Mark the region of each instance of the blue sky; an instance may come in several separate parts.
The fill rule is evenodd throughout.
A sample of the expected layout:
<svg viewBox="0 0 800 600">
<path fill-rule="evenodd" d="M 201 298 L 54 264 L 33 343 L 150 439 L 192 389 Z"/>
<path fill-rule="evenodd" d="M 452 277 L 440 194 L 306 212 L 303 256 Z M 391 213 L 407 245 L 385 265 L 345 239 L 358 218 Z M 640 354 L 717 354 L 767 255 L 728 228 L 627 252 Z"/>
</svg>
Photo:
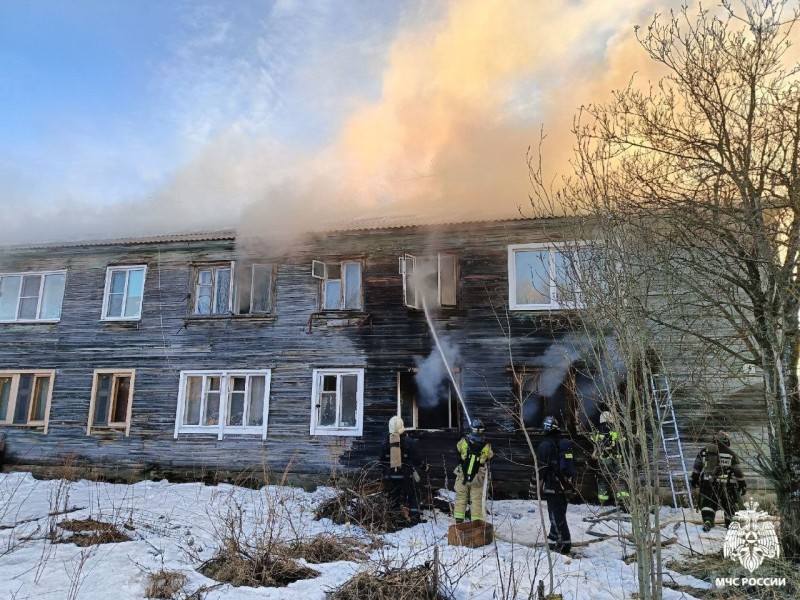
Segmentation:
<svg viewBox="0 0 800 600">
<path fill-rule="evenodd" d="M 650 0 L 638 0 L 625 6 L 612 1 L 564 0 L 544 4 L 523 0 L 417 0 L 377 2 L 372 0 L 170 0 L 3 0 L 0 5 L 0 204 L 4 217 L 4 240 L 96 238 L 232 226 L 248 215 L 270 220 L 312 207 L 333 217 L 391 210 L 414 212 L 427 205 L 451 212 L 453 203 L 475 210 L 498 203 L 497 194 L 512 209 L 525 198 L 525 148 L 536 140 L 542 123 L 560 140 L 575 109 L 608 73 L 629 77 L 628 62 L 620 66 L 635 23 L 642 23 L 660 4 Z"/>
</svg>

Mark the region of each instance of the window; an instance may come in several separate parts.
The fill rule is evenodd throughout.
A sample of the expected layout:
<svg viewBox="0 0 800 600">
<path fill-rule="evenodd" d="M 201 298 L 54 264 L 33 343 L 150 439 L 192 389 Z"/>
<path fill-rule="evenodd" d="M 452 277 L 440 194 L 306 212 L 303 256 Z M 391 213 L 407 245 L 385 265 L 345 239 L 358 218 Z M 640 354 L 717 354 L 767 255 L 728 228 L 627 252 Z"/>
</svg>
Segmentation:
<svg viewBox="0 0 800 600">
<path fill-rule="evenodd" d="M 274 266 L 265 264 L 241 263 L 236 265 L 232 262 L 209 265 L 199 265 L 195 267 L 193 303 L 193 315 L 257 315 L 270 314 L 272 310 Z"/>
<path fill-rule="evenodd" d="M 140 320 L 141 314 L 146 266 L 139 265 L 137 266 L 115 266 L 107 269 L 102 316 L 103 320 Z"/>
<path fill-rule="evenodd" d="M 399 258 L 399 267 L 400 273 L 403 277 L 404 303 L 408 306 L 414 308 L 422 308 L 423 294 L 427 305 L 442 307 L 453 307 L 457 305 L 458 260 L 455 255 L 439 253 L 435 259 L 423 259 L 407 254 Z"/>
<path fill-rule="evenodd" d="M 47 433 L 49 412 L 52 394 L 52 385 L 55 372 L 51 371 L 0 371 L 0 424 L 40 427 Z"/>
<path fill-rule="evenodd" d="M 60 318 L 65 287 L 66 271 L 61 271 L 0 274 L 0 322 L 17 322 L 58 321 Z"/>
<path fill-rule="evenodd" d="M 362 434 L 363 426 L 363 369 L 321 369 L 313 371 L 311 419 L 310 435 L 337 435 L 358 436 Z"/>
<path fill-rule="evenodd" d="M 397 377 L 398 385 L 398 413 L 402 418 L 408 429 L 453 429 L 459 427 L 461 416 L 459 400 L 456 392 L 449 380 L 443 380 L 432 385 L 420 384 L 417 371 L 399 372 Z"/>
<path fill-rule="evenodd" d="M 321 290 L 321 304 L 322 310 L 361 310 L 363 306 L 362 295 L 361 266 L 360 262 L 325 263 L 314 260 L 312 264 L 312 276 L 320 280 Z"/>
<path fill-rule="evenodd" d="M 597 390 L 593 388 L 593 381 L 573 365 L 568 366 L 557 365 L 545 368 L 525 368 L 514 372 L 517 397 L 521 402 L 522 419 L 526 427 L 540 428 L 545 416 L 556 416 L 561 427 L 573 434 L 578 433 L 579 425 L 587 426 L 586 418 L 588 407 L 596 402 Z"/>
<path fill-rule="evenodd" d="M 580 264 L 584 256 L 579 250 L 558 246 L 541 244 L 509 245 L 508 267 L 509 271 L 509 294 L 511 310 L 539 310 L 573 308 L 580 308 L 582 304 L 580 285 Z"/>
<path fill-rule="evenodd" d="M 256 371 L 183 371 L 181 375 L 175 433 L 175 438 L 180 433 L 214 433 L 221 439 L 226 435 L 259 435 L 266 440 L 271 370 L 258 370 Z"/>
<path fill-rule="evenodd" d="M 105 429 L 111 429 L 124 430 L 126 437 L 129 433 L 132 405 L 135 371 L 101 370 L 95 370 L 92 391 L 87 428 L 87 436 L 94 430 Z"/>
</svg>

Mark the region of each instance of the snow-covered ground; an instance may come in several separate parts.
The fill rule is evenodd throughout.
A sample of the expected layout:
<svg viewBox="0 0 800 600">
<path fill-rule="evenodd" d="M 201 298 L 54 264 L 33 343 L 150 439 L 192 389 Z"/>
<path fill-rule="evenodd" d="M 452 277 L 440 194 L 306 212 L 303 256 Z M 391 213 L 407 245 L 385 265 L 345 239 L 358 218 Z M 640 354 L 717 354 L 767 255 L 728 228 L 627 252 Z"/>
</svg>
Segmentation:
<svg viewBox="0 0 800 600">
<path fill-rule="evenodd" d="M 37 480 L 25 473 L 0 474 L 0 599 L 143 599 L 150 574 L 163 569 L 186 573 L 186 592 L 216 583 L 194 570 L 202 560 L 210 558 L 217 548 L 221 523 L 231 506 L 241 506 L 247 527 L 270 527 L 288 537 L 328 533 L 343 537 L 367 537 L 358 527 L 313 520 L 314 510 L 336 491 L 325 487 L 311 493 L 299 489 L 274 487 L 253 490 L 227 485 L 209 486 L 199 483 L 175 484 L 164 481 L 145 481 L 130 485 L 112 484 L 85 481 Z M 497 543 L 474 549 L 447 545 L 447 529 L 454 521 L 445 514 L 427 515 L 427 523 L 381 536 L 384 544 L 364 562 L 338 562 L 311 566 L 321 574 L 313 579 L 298 581 L 284 588 L 213 587 L 205 597 L 209 600 L 291 599 L 320 600 L 359 570 L 372 568 L 378 563 L 411 566 L 432 560 L 435 546 L 448 581 L 458 600 L 527 597 L 529 588 L 541 579 L 548 583 L 546 554 L 540 544 L 544 540 L 537 503 L 527 499 L 490 502 Z M 629 533 L 631 525 L 621 520 L 587 521 L 605 508 L 569 505 L 568 520 L 576 547 L 571 557 L 553 554 L 555 585 L 564 598 L 621 599 L 636 593 L 635 564 L 622 560 L 634 550 L 619 534 Z M 695 523 L 684 524 L 684 514 L 664 508 L 661 512 L 663 539 L 677 539 L 664 548 L 665 560 L 696 552 L 708 553 L 720 550 L 726 532 L 720 527 L 703 534 Z M 82 547 L 69 543 L 52 544 L 46 537 L 51 526 L 65 519 L 95 519 L 117 524 L 133 541 Z M 698 588 L 709 587 L 699 580 L 668 571 L 664 579 Z M 690 598 L 686 594 L 665 589 L 664 599 Z M 696 520 L 698 516 L 687 511 L 686 520 Z M 592 533 L 611 536 L 605 540 Z"/>
</svg>

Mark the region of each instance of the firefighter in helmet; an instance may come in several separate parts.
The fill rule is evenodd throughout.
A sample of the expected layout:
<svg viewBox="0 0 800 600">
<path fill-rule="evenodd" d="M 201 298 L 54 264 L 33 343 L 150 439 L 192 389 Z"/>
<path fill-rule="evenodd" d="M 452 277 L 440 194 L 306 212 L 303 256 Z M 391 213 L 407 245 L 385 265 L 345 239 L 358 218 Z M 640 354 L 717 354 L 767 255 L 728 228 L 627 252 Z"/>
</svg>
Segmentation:
<svg viewBox="0 0 800 600">
<path fill-rule="evenodd" d="M 464 522 L 467 504 L 469 503 L 472 520 L 483 519 L 483 485 L 486 477 L 487 463 L 494 456 L 491 446 L 484 437 L 484 423 L 479 419 L 475 418 L 470 423 L 470 432 L 457 443 L 457 450 L 460 458 L 459 463 L 454 472 L 456 476 L 454 487 L 456 495 L 453 515 L 457 523 Z"/>
<path fill-rule="evenodd" d="M 398 518 L 403 512 L 403 505 L 407 507 L 409 519 L 412 525 L 421 523 L 417 485 L 420 479 L 417 469 L 427 470 L 427 465 L 422 459 L 415 442 L 406 434 L 403 419 L 398 416 L 394 416 L 390 419 L 388 427 L 389 433 L 382 445 L 380 461 L 384 471 L 384 489 L 387 494 L 390 506 Z"/>
<path fill-rule="evenodd" d="M 730 448 L 730 435 L 720 430 L 715 436 L 711 444 L 702 449 L 696 458 L 691 476 L 692 489 L 699 487 L 699 502 L 704 531 L 709 531 L 713 526 L 717 509 L 723 509 L 725 526 L 729 526 L 737 509 L 740 497 L 746 494 L 747 487 L 738 457 Z"/>
<path fill-rule="evenodd" d="M 622 475 L 622 444 L 626 441 L 624 435 L 615 424 L 614 414 L 605 406 L 599 417 L 599 425 L 593 436 L 595 448 L 593 456 L 596 458 L 600 471 L 597 479 L 598 499 L 601 504 L 605 504 L 613 497 L 617 504 L 622 510 L 627 511 L 627 505 L 630 495 L 628 490 L 627 483 Z"/>
</svg>

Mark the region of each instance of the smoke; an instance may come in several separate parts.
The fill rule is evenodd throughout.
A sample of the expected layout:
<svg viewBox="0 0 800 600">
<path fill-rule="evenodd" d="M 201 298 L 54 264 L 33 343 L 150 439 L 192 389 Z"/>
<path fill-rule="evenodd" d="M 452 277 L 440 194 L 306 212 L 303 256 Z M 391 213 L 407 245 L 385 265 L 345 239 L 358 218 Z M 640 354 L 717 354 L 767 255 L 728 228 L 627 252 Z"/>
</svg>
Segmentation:
<svg viewBox="0 0 800 600">
<path fill-rule="evenodd" d="M 24 219 L 11 217 L 4 238 L 11 242 L 30 235 L 67 239 L 238 228 L 243 237 L 280 246 L 298 234 L 377 215 L 387 218 L 413 215 L 429 223 L 516 217 L 530 202 L 526 152 L 539 143 L 542 127 L 548 136 L 543 149 L 545 171 L 552 175 L 568 172 L 573 143 L 570 131 L 579 105 L 610 100 L 610 91 L 626 86 L 635 71 L 640 83 L 657 75 L 633 36 L 634 25 L 647 23 L 654 12 L 673 0 L 633 0 L 629 2 L 566 0 L 543 3 L 526 0 L 451 0 L 445 4 L 411 3 L 383 57 L 379 94 L 350 97 L 351 90 L 325 80 L 326 68 L 297 69 L 304 81 L 292 81 L 292 93 L 340 95 L 349 110 L 314 141 L 308 141 L 307 122 L 293 125 L 306 134 L 302 145 L 284 135 L 293 124 L 270 122 L 273 107 L 252 94 L 279 95 L 273 72 L 243 53 L 265 52 L 255 39 L 228 63 L 212 62 L 211 76 L 225 77 L 210 98 L 185 99 L 185 106 L 202 103 L 204 113 L 231 119 L 229 124 L 203 129 L 207 144 L 146 199 L 129 199 L 105 210 L 68 199 L 69 206 L 22 212 Z M 324 64 L 352 64 L 354 57 L 343 43 Z M 235 48 L 236 30 L 226 30 L 225 56 Z M 250 107 L 251 113 L 239 119 L 230 109 L 241 104 Z M 188 89 L 201 91 L 210 87 L 200 78 Z M 207 63 L 218 47 L 203 46 Z M 242 63 L 249 66 L 238 78 L 234 72 Z M 364 60 L 366 53 L 360 48 L 355 60 Z M 345 71 L 330 68 L 333 77 Z M 248 91 L 233 91 L 234 83 Z M 302 46 L 314 43 L 310 35 Z M 326 18 L 335 19 L 336 8 Z"/>
<path fill-rule="evenodd" d="M 439 350 L 434 347 L 426 358 L 415 357 L 416 370 L 415 379 L 419 395 L 418 400 L 421 405 L 430 407 L 436 405 L 444 395 L 450 382 L 448 373 Z M 460 355 L 457 347 L 440 338 L 441 350 L 444 354 L 451 368 L 459 361 Z"/>
</svg>

